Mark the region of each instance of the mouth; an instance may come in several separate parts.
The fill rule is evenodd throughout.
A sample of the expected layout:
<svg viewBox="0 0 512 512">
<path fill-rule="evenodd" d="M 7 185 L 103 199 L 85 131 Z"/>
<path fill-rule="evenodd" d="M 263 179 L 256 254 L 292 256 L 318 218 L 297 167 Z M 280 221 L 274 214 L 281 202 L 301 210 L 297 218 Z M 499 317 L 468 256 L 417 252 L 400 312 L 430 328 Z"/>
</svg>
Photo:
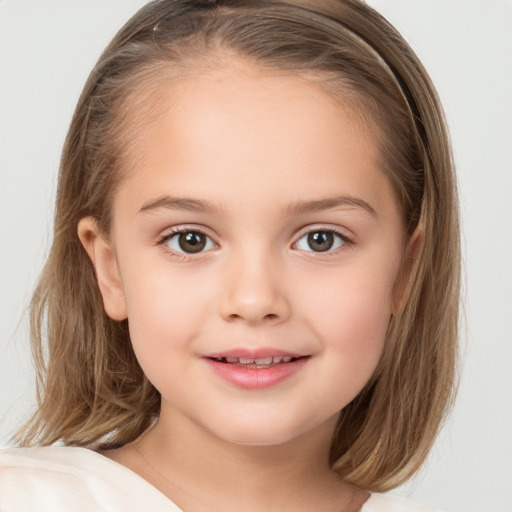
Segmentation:
<svg viewBox="0 0 512 512">
<path fill-rule="evenodd" d="M 216 362 L 251 369 L 265 369 L 274 367 L 281 364 L 292 363 L 307 356 L 302 356 L 276 355 L 274 356 L 256 358 L 238 357 L 217 357 L 209 358 Z"/>
<path fill-rule="evenodd" d="M 203 357 L 216 375 L 230 384 L 243 389 L 258 389 L 272 387 L 300 372 L 311 356 L 265 350 L 258 353 L 250 353 L 246 351 L 233 351 L 226 353 L 211 354 Z"/>
</svg>

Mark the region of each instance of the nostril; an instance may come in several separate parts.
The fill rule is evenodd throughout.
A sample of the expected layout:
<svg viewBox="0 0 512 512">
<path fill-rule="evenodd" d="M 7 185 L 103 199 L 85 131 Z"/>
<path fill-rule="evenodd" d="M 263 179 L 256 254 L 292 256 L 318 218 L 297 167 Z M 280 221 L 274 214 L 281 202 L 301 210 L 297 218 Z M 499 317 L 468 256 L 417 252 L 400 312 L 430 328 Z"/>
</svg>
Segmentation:
<svg viewBox="0 0 512 512">
<path fill-rule="evenodd" d="M 219 311 L 223 319 L 229 322 L 238 322 L 243 321 L 252 324 L 256 324 L 262 322 L 266 324 L 277 323 L 285 320 L 289 315 L 289 307 L 288 303 L 282 295 L 274 296 L 259 294 L 245 295 L 241 294 L 228 294 L 220 304 Z"/>
<path fill-rule="evenodd" d="M 278 314 L 270 313 L 258 318 L 254 317 L 254 318 L 247 314 L 247 315 L 231 313 L 228 318 L 232 321 L 247 320 L 251 322 L 258 322 L 262 321 L 267 322 L 277 321 L 280 317 Z"/>
</svg>

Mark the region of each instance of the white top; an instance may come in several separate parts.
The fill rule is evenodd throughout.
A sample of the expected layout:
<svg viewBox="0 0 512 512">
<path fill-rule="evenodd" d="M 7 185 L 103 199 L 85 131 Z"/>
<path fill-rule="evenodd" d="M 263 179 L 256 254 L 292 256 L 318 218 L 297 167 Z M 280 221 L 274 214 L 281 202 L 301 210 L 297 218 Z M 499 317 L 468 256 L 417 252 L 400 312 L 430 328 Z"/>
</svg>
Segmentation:
<svg viewBox="0 0 512 512">
<path fill-rule="evenodd" d="M 0 512 L 139 512 L 143 511 L 160 512 L 180 512 L 179 508 L 163 494 L 140 476 L 127 468 L 89 449 L 76 447 L 39 447 L 35 448 L 16 448 L 0 451 Z M 424 506 L 418 505 L 404 498 L 380 494 L 372 494 L 362 508 L 360 512 L 434 512 Z"/>
</svg>

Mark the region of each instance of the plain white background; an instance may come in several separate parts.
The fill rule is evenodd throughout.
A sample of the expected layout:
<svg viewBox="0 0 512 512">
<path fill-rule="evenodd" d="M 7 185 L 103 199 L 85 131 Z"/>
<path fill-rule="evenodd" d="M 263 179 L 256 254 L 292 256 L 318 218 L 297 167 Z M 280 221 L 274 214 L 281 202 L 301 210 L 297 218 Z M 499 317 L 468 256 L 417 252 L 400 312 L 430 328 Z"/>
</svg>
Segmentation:
<svg viewBox="0 0 512 512">
<path fill-rule="evenodd" d="M 504 0 L 373 0 L 369 1 L 399 29 L 424 62 L 438 88 L 445 107 L 452 134 L 460 184 L 466 276 L 463 364 L 460 391 L 455 409 L 421 474 L 397 492 L 446 512 L 512 512 L 512 269 L 512 94 L 512 1 Z M 49 246 L 59 154 L 71 115 L 85 78 L 99 54 L 118 28 L 145 0 L 0 0 L 0 403 L 0 445 L 8 445 L 9 434 L 24 419 L 34 402 L 32 373 L 28 347 L 26 307 Z"/>
</svg>

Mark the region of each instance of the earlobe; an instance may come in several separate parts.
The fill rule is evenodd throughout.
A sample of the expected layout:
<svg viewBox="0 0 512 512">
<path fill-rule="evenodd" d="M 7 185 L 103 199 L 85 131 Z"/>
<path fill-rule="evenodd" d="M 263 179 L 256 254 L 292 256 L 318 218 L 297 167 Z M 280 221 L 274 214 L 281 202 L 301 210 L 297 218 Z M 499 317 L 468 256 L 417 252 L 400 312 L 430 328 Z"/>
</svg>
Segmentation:
<svg viewBox="0 0 512 512">
<path fill-rule="evenodd" d="M 127 318 L 127 311 L 124 291 L 117 261 L 114 249 L 111 243 L 102 234 L 96 220 L 92 217 L 85 217 L 78 222 L 78 236 L 94 267 L 105 310 L 108 316 L 114 320 L 121 321 Z"/>
<path fill-rule="evenodd" d="M 392 311 L 392 315 L 398 315 L 403 312 L 411 291 L 413 271 L 417 265 L 417 260 L 420 256 L 424 240 L 423 227 L 419 224 L 410 237 L 405 250 L 404 261 L 395 286 Z"/>
</svg>

